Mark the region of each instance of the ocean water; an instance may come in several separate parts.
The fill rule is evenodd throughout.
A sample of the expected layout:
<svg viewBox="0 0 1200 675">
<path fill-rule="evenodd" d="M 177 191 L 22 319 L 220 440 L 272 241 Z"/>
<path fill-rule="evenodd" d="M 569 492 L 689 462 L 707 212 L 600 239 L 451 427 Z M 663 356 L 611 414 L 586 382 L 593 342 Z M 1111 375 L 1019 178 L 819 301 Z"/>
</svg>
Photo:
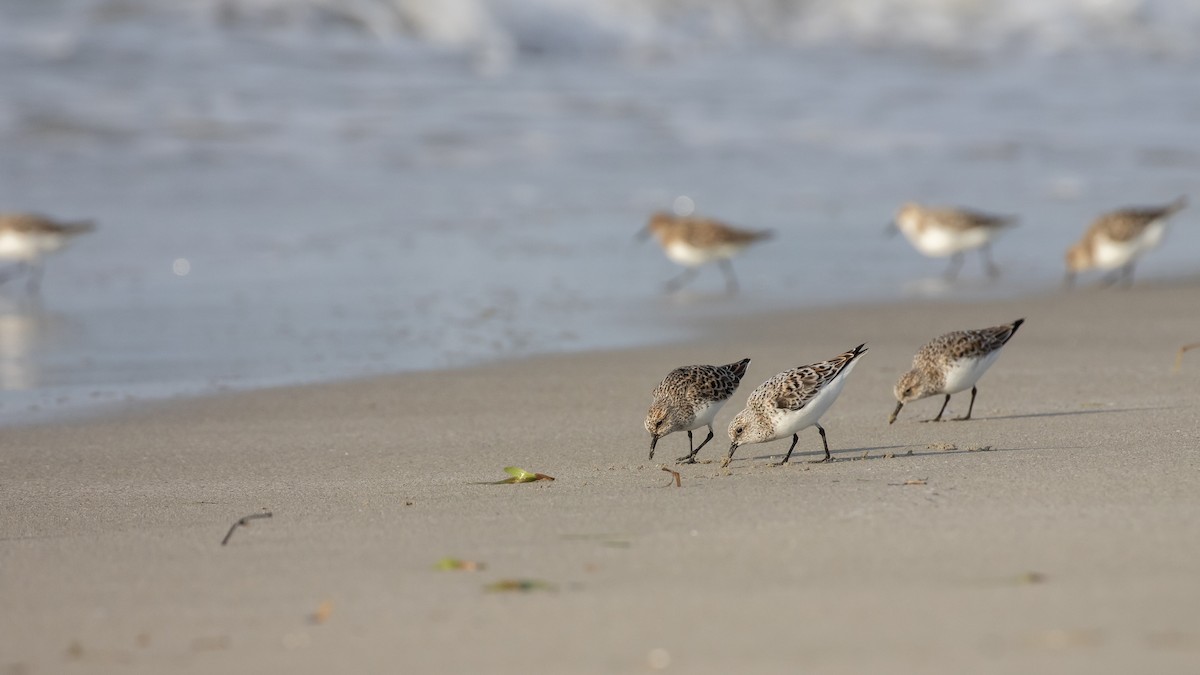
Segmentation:
<svg viewBox="0 0 1200 675">
<path fill-rule="evenodd" d="M 806 0 L 345 0 L 8 0 L 0 8 L 0 209 L 97 220 L 100 229 L 49 260 L 41 296 L 29 298 L 18 281 L 0 288 L 0 424 L 16 424 L 168 397 L 462 365 L 535 353 L 634 345 L 696 336 L 712 316 L 871 300 L 987 297 L 1040 291 L 1061 282 L 1063 251 L 1099 212 L 1124 205 L 1161 203 L 1200 186 L 1200 0 Z M 734 260 L 743 293 L 727 298 L 718 269 L 704 270 L 687 292 L 667 297 L 661 285 L 678 271 L 653 244 L 634 240 L 650 211 L 687 205 L 737 225 L 776 230 L 776 239 Z M 993 247 L 1004 277 L 987 283 L 977 258 L 969 258 L 959 285 L 940 281 L 945 261 L 927 259 L 883 231 L 896 207 L 909 199 L 1017 214 L 1022 223 Z M 1200 209 L 1177 215 L 1165 246 L 1142 260 L 1138 279 L 1195 273 L 1200 266 Z"/>
</svg>

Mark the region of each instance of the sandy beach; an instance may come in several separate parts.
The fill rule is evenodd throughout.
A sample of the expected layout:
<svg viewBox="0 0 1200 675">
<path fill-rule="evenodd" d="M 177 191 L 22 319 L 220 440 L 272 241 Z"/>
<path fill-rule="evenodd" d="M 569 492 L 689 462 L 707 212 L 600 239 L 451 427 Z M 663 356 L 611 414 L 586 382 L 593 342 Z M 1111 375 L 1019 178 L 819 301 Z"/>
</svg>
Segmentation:
<svg viewBox="0 0 1200 675">
<path fill-rule="evenodd" d="M 1178 346 L 1200 340 L 1200 285 L 1187 282 L 976 303 L 933 302 L 814 310 L 711 325 L 694 343 L 615 352 L 547 356 L 480 367 L 158 404 L 114 417 L 7 430 L 0 438 L 0 673 L 300 673 L 921 672 L 1194 673 L 1200 665 L 1200 385 L 1200 352 L 1189 353 L 1179 373 L 1170 372 Z M 823 421 L 836 462 L 819 466 L 820 436 L 807 429 L 789 466 L 774 467 L 789 442 L 744 446 L 728 470 L 718 462 L 728 448 L 725 426 L 754 386 L 784 368 L 831 357 L 861 342 L 871 348 Z M 717 418 L 717 435 L 695 465 L 678 467 L 682 487 L 646 457 L 649 439 L 641 424 L 651 388 L 676 365 L 730 362 L 745 356 L 754 358 L 742 387 Z M 926 424 L 941 400 L 912 403 L 891 427 L 892 386 L 921 344 L 941 332 L 999 324 L 1021 317 L 1028 320 L 981 383 L 973 422 Z M 553 482 L 493 486 L 510 464 L 551 475 Z M 434 565 L 447 555 L 485 564 L 479 571 L 438 571 Z M 687 450 L 686 434 L 660 441 L 658 457 L 668 461 Z M 232 522 L 265 509 L 274 515 L 235 531 L 227 546 L 220 544 Z M 487 590 L 505 579 L 536 581 L 529 592 Z M 963 413 L 969 395 L 958 395 L 946 415 Z"/>
</svg>

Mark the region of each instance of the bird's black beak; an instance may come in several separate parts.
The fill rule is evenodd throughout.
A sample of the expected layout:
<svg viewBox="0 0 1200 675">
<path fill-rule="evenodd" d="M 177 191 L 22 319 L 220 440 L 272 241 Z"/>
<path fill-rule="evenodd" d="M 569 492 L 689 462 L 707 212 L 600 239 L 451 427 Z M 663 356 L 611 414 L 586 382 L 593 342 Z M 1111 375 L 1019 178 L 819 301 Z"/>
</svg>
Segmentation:
<svg viewBox="0 0 1200 675">
<path fill-rule="evenodd" d="M 653 434 L 650 446 L 649 459 L 652 460 L 654 455 L 655 449 L 659 436 Z"/>
<path fill-rule="evenodd" d="M 735 452 L 739 445 L 737 442 L 733 442 L 730 447 L 727 457 L 723 460 L 722 464 L 722 468 L 727 467 L 732 460 Z"/>
<path fill-rule="evenodd" d="M 635 236 L 635 241 L 639 242 L 644 241 L 648 238 L 651 233 L 649 225 L 647 225 L 637 232 Z"/>
<path fill-rule="evenodd" d="M 895 422 L 904 404 L 902 401 L 897 404 L 895 409 L 889 417 L 888 421 L 889 425 Z"/>
<path fill-rule="evenodd" d="M 1071 271 L 1068 271 L 1064 279 L 1063 286 L 1064 289 L 1069 290 L 1073 288 L 1075 279 L 1075 272 Z"/>
<path fill-rule="evenodd" d="M 898 227 L 894 221 L 890 221 L 885 227 L 884 231 L 884 235 L 890 237 L 896 235 L 899 231 Z"/>
</svg>

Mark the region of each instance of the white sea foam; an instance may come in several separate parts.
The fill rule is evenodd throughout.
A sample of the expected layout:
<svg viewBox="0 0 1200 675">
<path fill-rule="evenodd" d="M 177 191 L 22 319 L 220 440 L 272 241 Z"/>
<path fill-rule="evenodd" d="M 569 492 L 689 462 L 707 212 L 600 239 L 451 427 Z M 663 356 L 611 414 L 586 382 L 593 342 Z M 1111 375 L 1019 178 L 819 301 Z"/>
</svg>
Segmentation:
<svg viewBox="0 0 1200 675">
<path fill-rule="evenodd" d="M 0 5 L 0 19 L 38 15 L 54 19 L 43 32 L 4 35 L 4 39 L 20 40 L 44 50 L 60 50 L 67 41 L 64 25 L 81 31 L 97 25 L 144 21 L 152 15 L 158 23 L 196 30 L 302 31 L 314 35 L 350 35 L 427 44 L 439 48 L 487 54 L 571 55 L 576 53 L 626 55 L 668 52 L 686 53 L 713 45 L 756 46 L 766 43 L 798 47 L 843 46 L 984 53 L 1009 50 L 1043 53 L 1119 50 L 1166 55 L 1194 55 L 1200 44 L 1200 0 L 745 0 L 735 3 L 724 0 L 174 0 L 61 0 L 43 3 L 28 0 Z"/>
</svg>

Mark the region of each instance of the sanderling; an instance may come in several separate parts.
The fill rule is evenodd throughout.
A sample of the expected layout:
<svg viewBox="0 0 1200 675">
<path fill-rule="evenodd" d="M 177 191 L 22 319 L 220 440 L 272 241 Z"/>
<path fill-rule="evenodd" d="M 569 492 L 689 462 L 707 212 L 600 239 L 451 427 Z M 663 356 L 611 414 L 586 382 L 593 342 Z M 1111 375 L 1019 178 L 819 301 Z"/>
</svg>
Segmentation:
<svg viewBox="0 0 1200 675">
<path fill-rule="evenodd" d="M 666 286 L 668 291 L 675 291 L 692 278 L 703 264 L 716 261 L 725 273 L 728 293 L 736 292 L 738 285 L 729 259 L 751 244 L 772 236 L 771 231 L 752 231 L 735 228 L 716 220 L 692 216 L 678 216 L 664 212 L 654 213 L 639 236 L 643 238 L 653 233 L 669 259 L 686 268 L 684 272 L 669 281 Z"/>
<path fill-rule="evenodd" d="M 1119 279 L 1127 285 L 1132 283 L 1133 269 L 1137 258 L 1158 245 L 1162 240 L 1168 218 L 1186 206 L 1186 197 L 1182 196 L 1169 204 L 1159 207 L 1126 208 L 1102 215 L 1093 222 L 1081 239 L 1068 250 L 1066 256 L 1066 285 L 1071 286 L 1077 273 L 1094 268 L 1106 271 L 1119 270 L 1109 281 L 1113 282 Z"/>
<path fill-rule="evenodd" d="M 752 392 L 745 408 L 735 416 L 728 428 L 731 444 L 729 452 L 722 465 L 727 467 L 739 445 L 767 442 L 792 435 L 792 443 L 780 465 L 787 463 L 798 441 L 798 432 L 810 426 L 816 426 L 821 436 L 826 456 L 817 463 L 831 460 L 825 431 L 818 421 L 840 394 L 846 378 L 860 355 L 867 351 L 864 344 L 827 361 L 799 367 L 780 373 L 763 383 Z"/>
<path fill-rule="evenodd" d="M 999 234 L 1015 224 L 1015 218 L 991 215 L 960 208 L 929 207 L 907 202 L 899 210 L 888 230 L 899 230 L 920 253 L 930 257 L 952 257 L 945 275 L 948 280 L 955 279 L 963 264 L 965 251 L 979 248 L 988 276 L 993 277 L 999 276 L 999 270 L 991 259 L 990 242 Z"/>
<path fill-rule="evenodd" d="M 74 236 L 92 231 L 95 226 L 91 221 L 71 222 L 58 221 L 36 214 L 12 213 L 0 215 L 0 259 L 16 262 L 14 268 L 0 272 L 0 284 L 21 273 L 28 273 L 28 291 L 37 292 L 42 274 L 42 257 L 61 248 Z"/>
<path fill-rule="evenodd" d="M 681 367 L 670 372 L 652 392 L 654 399 L 646 415 L 645 427 L 652 436 L 649 457 L 653 459 L 656 445 L 659 439 L 675 431 L 687 431 L 689 442 L 689 452 L 688 456 L 677 458 L 679 462 L 694 463 L 696 455 L 714 435 L 712 423 L 717 413 L 737 389 L 751 360 L 747 358 L 738 362 L 722 366 L 700 365 Z M 693 447 L 692 430 L 708 426 L 708 434 L 699 447 Z"/>
<path fill-rule="evenodd" d="M 997 358 L 1001 350 L 1025 320 L 1021 318 L 1009 324 L 981 329 L 950 332 L 934 339 L 919 349 L 913 360 L 913 368 L 901 377 L 893 391 L 899 403 L 889 418 L 889 424 L 893 423 L 906 403 L 934 395 L 945 394 L 945 400 L 937 416 L 930 421 L 940 421 L 952 394 L 971 388 L 971 400 L 966 415 L 956 420 L 970 420 L 977 389 L 976 383 Z"/>
</svg>

